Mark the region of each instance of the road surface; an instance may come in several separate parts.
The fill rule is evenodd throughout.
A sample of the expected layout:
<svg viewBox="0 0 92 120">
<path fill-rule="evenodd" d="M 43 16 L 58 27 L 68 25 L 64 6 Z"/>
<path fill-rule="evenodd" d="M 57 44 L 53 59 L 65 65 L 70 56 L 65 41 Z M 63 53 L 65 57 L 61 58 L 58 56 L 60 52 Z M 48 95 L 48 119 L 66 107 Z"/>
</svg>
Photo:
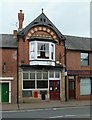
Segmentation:
<svg viewBox="0 0 92 120">
<path fill-rule="evenodd" d="M 3 111 L 2 113 L 2 117 L 4 118 L 90 118 L 90 111 L 91 107 L 89 106 L 81 106 L 79 107 L 72 107 L 58 108 L 50 108 L 38 109 L 24 110 L 9 111 Z M 44 120 L 46 119 L 42 119 Z"/>
</svg>

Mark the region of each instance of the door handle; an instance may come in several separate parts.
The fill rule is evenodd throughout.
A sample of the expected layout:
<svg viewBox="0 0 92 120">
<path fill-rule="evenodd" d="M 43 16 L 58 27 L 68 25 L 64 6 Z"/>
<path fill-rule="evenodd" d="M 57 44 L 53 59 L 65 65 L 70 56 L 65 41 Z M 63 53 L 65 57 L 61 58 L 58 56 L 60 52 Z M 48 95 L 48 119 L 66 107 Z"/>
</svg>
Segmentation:
<svg viewBox="0 0 92 120">
<path fill-rule="evenodd" d="M 8 93 L 8 91 L 5 92 Z"/>
</svg>

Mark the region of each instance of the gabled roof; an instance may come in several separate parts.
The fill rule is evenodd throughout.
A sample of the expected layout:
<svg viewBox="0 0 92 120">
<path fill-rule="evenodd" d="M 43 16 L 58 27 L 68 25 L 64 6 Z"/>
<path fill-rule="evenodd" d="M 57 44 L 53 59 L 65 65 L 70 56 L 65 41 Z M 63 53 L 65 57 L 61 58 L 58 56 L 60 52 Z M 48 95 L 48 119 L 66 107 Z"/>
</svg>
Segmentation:
<svg viewBox="0 0 92 120">
<path fill-rule="evenodd" d="M 75 50 L 79 50 L 83 51 L 81 50 L 86 51 L 92 51 L 91 45 L 92 47 L 92 41 L 91 43 L 92 39 L 84 37 L 70 36 L 65 35 L 66 39 L 65 43 L 66 49 Z"/>
<path fill-rule="evenodd" d="M 47 17 L 43 12 L 41 14 L 27 26 L 19 33 L 19 35 L 23 35 L 22 36 L 26 34 L 32 27 L 37 26 L 44 25 L 42 26 L 47 26 L 54 30 L 61 40 L 65 40 L 65 37 L 64 36 L 55 26 Z"/>
<path fill-rule="evenodd" d="M 12 34 L 0 34 L 0 47 L 5 48 L 17 48 L 17 38 L 14 38 Z"/>
</svg>

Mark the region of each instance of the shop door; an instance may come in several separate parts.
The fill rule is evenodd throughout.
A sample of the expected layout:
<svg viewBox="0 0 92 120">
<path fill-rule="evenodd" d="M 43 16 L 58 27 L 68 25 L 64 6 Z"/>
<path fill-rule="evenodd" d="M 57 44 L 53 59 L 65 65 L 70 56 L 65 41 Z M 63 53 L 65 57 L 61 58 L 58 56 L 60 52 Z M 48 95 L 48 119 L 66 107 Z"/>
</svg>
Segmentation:
<svg viewBox="0 0 92 120">
<path fill-rule="evenodd" d="M 58 80 L 50 80 L 49 85 L 49 89 L 50 99 L 53 100 L 59 100 L 60 98 L 60 81 Z"/>
<path fill-rule="evenodd" d="M 9 102 L 9 84 L 7 83 L 2 83 L 1 86 L 1 102 Z"/>
<path fill-rule="evenodd" d="M 76 93 L 75 84 L 75 80 L 69 80 L 69 99 L 76 99 Z"/>
</svg>

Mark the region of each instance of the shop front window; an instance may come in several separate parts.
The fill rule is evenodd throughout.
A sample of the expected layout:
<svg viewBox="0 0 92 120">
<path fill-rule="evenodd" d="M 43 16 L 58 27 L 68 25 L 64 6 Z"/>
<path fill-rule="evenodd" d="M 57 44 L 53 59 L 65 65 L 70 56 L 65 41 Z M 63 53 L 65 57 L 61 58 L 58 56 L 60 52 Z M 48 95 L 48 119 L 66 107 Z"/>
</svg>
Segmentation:
<svg viewBox="0 0 92 120">
<path fill-rule="evenodd" d="M 27 81 L 23 81 L 23 89 L 34 89 L 35 87 L 35 81 L 31 81 L 27 80 L 29 81 L 25 80 Z"/>
<path fill-rule="evenodd" d="M 90 95 L 91 93 L 91 79 L 89 78 L 81 78 L 80 81 L 80 95 Z"/>
<path fill-rule="evenodd" d="M 23 74 L 23 90 L 30 90 L 33 89 L 31 90 L 36 89 L 48 89 L 48 71 L 42 71 L 38 70 L 40 71 L 24 71 Z"/>
<path fill-rule="evenodd" d="M 37 88 L 48 88 L 48 81 L 37 80 Z"/>
</svg>

